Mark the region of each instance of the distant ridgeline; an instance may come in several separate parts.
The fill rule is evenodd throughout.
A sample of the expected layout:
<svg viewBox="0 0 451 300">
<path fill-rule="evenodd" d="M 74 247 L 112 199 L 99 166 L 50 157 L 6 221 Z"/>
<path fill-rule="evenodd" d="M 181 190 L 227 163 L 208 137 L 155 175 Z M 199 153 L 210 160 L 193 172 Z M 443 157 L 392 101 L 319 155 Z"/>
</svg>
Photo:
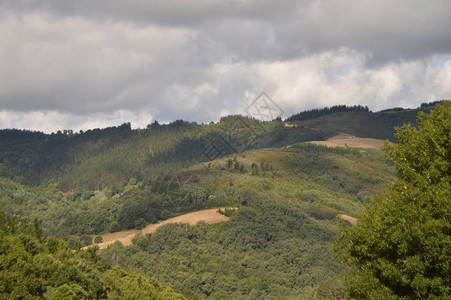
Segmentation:
<svg viewBox="0 0 451 300">
<path fill-rule="evenodd" d="M 357 111 L 364 112 L 369 112 L 369 108 L 366 106 L 356 105 L 352 106 L 340 105 L 336 105 L 338 106 L 327 107 L 320 109 L 314 109 L 301 112 L 293 115 L 284 120 L 289 122 L 306 120 L 313 119 L 326 115 L 341 112 Z"/>
<path fill-rule="evenodd" d="M 218 155 L 221 156 L 246 150 L 267 147 L 280 147 L 299 142 L 311 140 L 322 140 L 330 136 L 323 132 L 307 129 L 288 130 L 280 120 L 265 122 L 242 116 L 230 116 L 222 118 L 220 122 L 200 125 L 195 122 L 188 122 L 180 120 L 164 125 L 155 122 L 142 129 L 132 130 L 129 122 L 120 126 L 75 133 L 69 129 L 50 134 L 13 129 L 0 130 L 0 175 L 22 183 L 34 185 L 49 182 L 58 182 L 58 187 L 64 190 L 70 190 L 77 187 L 83 187 L 90 190 L 98 190 L 118 182 L 128 182 L 131 178 L 139 181 L 160 176 L 166 176 L 193 164 L 214 159 L 205 154 L 205 150 L 212 145 L 220 145 Z"/>
<path fill-rule="evenodd" d="M 308 120 L 317 118 L 323 116 L 340 112 L 371 112 L 367 106 L 356 105 L 352 106 L 340 105 L 335 106 L 327 107 L 319 109 L 313 109 L 294 114 L 286 119 L 284 120 L 289 122 L 298 121 Z M 446 101 L 444 100 L 437 101 L 426 103 L 422 103 L 419 109 L 432 108 L 437 104 L 441 102 Z M 412 109 L 406 109 L 399 107 L 395 107 L 397 108 L 392 108 L 386 109 L 379 111 L 379 113 L 383 112 L 396 111 L 407 111 Z"/>
<path fill-rule="evenodd" d="M 130 122 L 119 126 L 83 131 L 76 133 L 69 129 L 50 134 L 13 129 L 0 130 L 0 175 L 22 183 L 34 185 L 44 183 L 57 182 L 59 188 L 66 190 L 81 187 L 91 190 L 98 190 L 119 182 L 138 181 L 172 174 L 178 170 L 200 162 L 213 159 L 205 155 L 205 150 L 212 145 L 220 146 L 219 156 L 240 152 L 251 149 L 281 147 L 300 142 L 315 140 L 324 140 L 341 132 L 363 137 L 394 140 L 392 128 L 408 122 L 415 124 L 418 111 L 428 111 L 438 102 L 424 103 L 417 109 L 397 109 L 371 113 L 367 107 L 338 105 L 328 108 L 310 110 L 296 114 L 285 120 L 299 124 L 293 129 L 285 127 L 280 118 L 266 122 L 238 115 L 222 117 L 219 123 L 201 124 L 179 120 L 167 124 L 159 124 L 156 120 L 145 129 L 131 130 Z"/>
</svg>

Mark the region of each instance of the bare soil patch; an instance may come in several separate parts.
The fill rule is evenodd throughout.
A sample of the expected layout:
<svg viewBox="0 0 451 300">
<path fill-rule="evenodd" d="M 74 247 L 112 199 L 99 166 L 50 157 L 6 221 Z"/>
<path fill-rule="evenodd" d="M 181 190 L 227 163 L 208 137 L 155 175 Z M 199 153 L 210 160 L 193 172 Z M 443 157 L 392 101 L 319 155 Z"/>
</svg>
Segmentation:
<svg viewBox="0 0 451 300">
<path fill-rule="evenodd" d="M 363 148 L 382 149 L 384 145 L 384 141 L 379 139 L 367 138 L 362 138 L 347 134 L 343 133 L 333 137 L 325 141 L 311 141 L 310 143 L 321 145 L 325 145 L 331 147 L 342 147 L 359 148 Z"/>
<path fill-rule="evenodd" d="M 218 209 L 225 209 L 223 208 L 216 208 L 214 209 L 210 209 L 193 212 L 165 220 L 155 224 L 149 224 L 142 230 L 129 230 L 116 232 L 112 233 L 108 233 L 101 235 L 103 239 L 103 243 L 96 244 L 100 249 L 104 249 L 115 242 L 119 241 L 125 246 L 132 244 L 131 240 L 136 234 L 140 232 L 144 235 L 150 233 L 155 232 L 157 228 L 163 225 L 171 223 L 188 223 L 191 225 L 196 225 L 199 221 L 203 221 L 209 224 L 219 223 L 220 222 L 229 220 L 229 218 L 221 214 L 217 213 Z M 87 247 L 81 248 L 86 249 Z"/>
<path fill-rule="evenodd" d="M 356 225 L 357 223 L 357 219 L 348 215 L 342 214 L 338 215 L 340 218 L 348 222 L 352 225 Z"/>
</svg>

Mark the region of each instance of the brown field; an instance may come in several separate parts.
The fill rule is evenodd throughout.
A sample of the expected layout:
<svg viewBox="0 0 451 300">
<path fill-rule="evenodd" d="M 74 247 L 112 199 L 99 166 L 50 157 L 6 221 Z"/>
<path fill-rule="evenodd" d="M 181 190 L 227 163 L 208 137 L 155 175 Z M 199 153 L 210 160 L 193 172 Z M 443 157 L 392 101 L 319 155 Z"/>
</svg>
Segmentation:
<svg viewBox="0 0 451 300">
<path fill-rule="evenodd" d="M 343 133 L 333 137 L 325 141 L 313 141 L 309 142 L 319 145 L 325 145 L 331 147 L 342 147 L 359 148 L 363 148 L 382 149 L 384 145 L 384 141 L 382 140 L 370 138 L 361 138 L 347 134 Z"/>
<path fill-rule="evenodd" d="M 214 209 L 210 209 L 193 212 L 165 220 L 160 222 L 156 224 L 151 224 L 147 225 L 144 229 L 140 230 L 129 230 L 116 232 L 112 233 L 108 233 L 101 235 L 103 239 L 103 243 L 95 244 L 101 249 L 105 249 L 109 245 L 113 244 L 115 241 L 119 241 L 125 246 L 132 244 L 131 240 L 136 234 L 140 232 L 144 235 L 150 233 L 155 232 L 157 228 L 163 225 L 171 223 L 188 223 L 194 225 L 200 221 L 204 221 L 209 224 L 219 223 L 220 222 L 229 220 L 229 218 L 221 214 L 217 213 L 219 207 Z M 81 248 L 86 249 L 87 247 Z"/>
<path fill-rule="evenodd" d="M 352 225 L 356 225 L 357 223 L 357 219 L 348 215 L 342 214 L 338 215 L 340 218 L 348 222 Z"/>
</svg>

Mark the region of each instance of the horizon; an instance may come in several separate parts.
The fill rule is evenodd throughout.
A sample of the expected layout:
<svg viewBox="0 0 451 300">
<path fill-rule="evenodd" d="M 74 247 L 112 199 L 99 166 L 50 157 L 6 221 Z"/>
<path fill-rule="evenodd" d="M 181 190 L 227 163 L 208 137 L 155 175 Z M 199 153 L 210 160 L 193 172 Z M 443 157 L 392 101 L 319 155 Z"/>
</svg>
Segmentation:
<svg viewBox="0 0 451 300">
<path fill-rule="evenodd" d="M 42 133 L 47 135 L 56 134 L 59 132 L 67 131 L 71 131 L 75 134 L 81 134 L 91 130 L 104 129 L 118 127 L 125 124 L 130 124 L 131 130 L 147 130 L 149 125 L 156 121 L 161 125 L 168 125 L 177 121 L 180 120 L 191 123 L 195 123 L 198 125 L 207 125 L 211 123 L 215 124 L 220 122 L 221 118 L 229 116 L 236 116 L 249 117 L 263 122 L 268 121 L 273 121 L 277 119 L 267 120 L 262 120 L 251 115 L 243 113 L 244 114 L 232 114 L 220 116 L 219 120 L 212 120 L 208 122 L 200 122 L 196 120 L 189 120 L 181 118 L 172 120 L 160 121 L 154 119 L 150 122 L 142 127 L 132 125 L 134 124 L 130 121 L 126 121 L 118 123 L 108 125 L 104 127 L 95 127 L 83 129 L 64 128 L 60 128 L 54 131 L 49 132 L 27 128 L 0 128 L 0 130 L 20 130 L 38 133 Z M 384 108 L 380 110 L 374 111 L 368 108 L 370 113 L 377 113 L 385 111 L 389 111 L 395 109 L 412 110 L 420 108 L 424 104 L 429 104 L 444 101 L 450 101 L 445 99 L 429 102 L 425 102 L 421 103 L 416 107 L 390 107 Z M 283 122 L 291 122 L 286 119 L 296 114 L 312 110 L 319 110 L 329 108 L 336 106 L 345 105 L 343 106 L 351 107 L 344 104 L 339 104 L 337 105 L 321 107 L 314 107 L 310 109 L 303 110 L 292 113 L 285 117 L 280 116 Z"/>
</svg>

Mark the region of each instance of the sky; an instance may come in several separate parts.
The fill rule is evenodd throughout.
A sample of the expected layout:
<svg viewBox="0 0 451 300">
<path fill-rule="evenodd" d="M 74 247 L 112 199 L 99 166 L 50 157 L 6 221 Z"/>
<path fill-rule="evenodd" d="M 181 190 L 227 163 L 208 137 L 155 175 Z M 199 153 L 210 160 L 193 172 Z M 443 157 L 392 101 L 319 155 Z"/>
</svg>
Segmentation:
<svg viewBox="0 0 451 300">
<path fill-rule="evenodd" d="M 179 119 L 201 122 L 218 121 L 221 116 L 232 114 L 246 114 L 247 109 L 263 91 L 274 101 L 284 118 L 303 110 L 341 104 L 367 106 L 374 111 L 394 107 L 414 108 L 425 102 L 451 98 L 451 1 L 383 0 L 162 0 L 143 1 L 133 0 L 84 0 L 72 1 L 50 0 L 0 0 L 0 128 L 17 128 L 43 131 L 48 133 L 64 129 L 82 130 L 115 126 L 130 121 L 133 128 L 142 128 L 155 120 L 164 123 Z"/>
</svg>

